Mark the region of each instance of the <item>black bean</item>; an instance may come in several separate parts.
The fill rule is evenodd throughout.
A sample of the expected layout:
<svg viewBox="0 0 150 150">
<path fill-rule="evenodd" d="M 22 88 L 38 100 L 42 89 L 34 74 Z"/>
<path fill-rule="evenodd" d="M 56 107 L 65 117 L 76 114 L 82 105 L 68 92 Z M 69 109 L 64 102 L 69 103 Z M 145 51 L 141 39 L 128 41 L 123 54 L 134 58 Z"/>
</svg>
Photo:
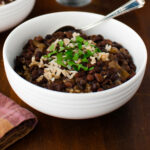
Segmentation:
<svg viewBox="0 0 150 150">
<path fill-rule="evenodd" d="M 122 45 L 116 42 L 113 42 L 112 45 L 114 47 L 118 48 L 118 49 L 122 48 Z"/>
<path fill-rule="evenodd" d="M 85 86 L 84 85 L 78 84 L 78 86 L 77 86 L 80 90 L 84 90 L 85 88 Z"/>
<path fill-rule="evenodd" d="M 90 74 L 96 73 L 95 72 L 94 68 L 93 70 L 90 70 L 89 73 Z"/>
<path fill-rule="evenodd" d="M 65 32 L 66 38 L 67 38 L 71 39 L 72 37 L 72 32 Z"/>
<path fill-rule="evenodd" d="M 98 66 L 97 65 L 94 69 L 96 73 L 97 71 L 97 73 L 101 72 L 101 68 Z"/>
<path fill-rule="evenodd" d="M 79 82 L 80 85 L 86 85 L 87 81 L 83 79 L 82 78 Z"/>
<path fill-rule="evenodd" d="M 96 91 L 100 92 L 98 91 L 103 91 L 105 89 L 102 88 L 100 88 Z"/>
<path fill-rule="evenodd" d="M 73 86 L 72 82 L 68 81 L 64 83 L 67 88 L 71 88 Z"/>
<path fill-rule="evenodd" d="M 43 75 L 44 71 L 43 69 L 38 69 L 38 74 L 39 76 Z"/>
<path fill-rule="evenodd" d="M 29 40 L 27 44 L 24 46 L 22 54 L 18 57 L 16 57 L 15 66 L 15 71 L 19 73 L 23 78 L 27 79 L 34 84 L 36 84 L 42 87 L 47 88 L 53 90 L 65 92 L 91 92 L 102 91 L 113 87 L 119 85 L 128 80 L 135 75 L 136 67 L 134 64 L 131 56 L 126 49 L 125 49 L 119 44 L 103 38 L 101 35 L 98 35 L 88 36 L 80 32 L 80 36 L 87 40 L 91 39 L 92 40 L 96 43 L 96 45 L 102 52 L 106 52 L 105 47 L 106 43 L 112 46 L 113 47 L 118 49 L 115 53 L 115 51 L 110 52 L 109 61 L 103 62 L 100 58 L 94 65 L 90 64 L 90 57 L 89 59 L 88 57 L 89 63 L 84 63 L 83 65 L 88 67 L 89 68 L 94 67 L 94 69 L 90 71 L 85 71 L 83 70 L 78 72 L 73 79 L 70 80 L 62 75 L 61 75 L 60 79 L 56 79 L 56 80 L 52 82 L 47 80 L 45 77 L 39 82 L 36 81 L 37 78 L 44 74 L 44 68 L 39 68 L 37 65 L 30 67 L 31 59 L 34 55 L 36 61 L 40 61 L 41 56 L 48 54 L 47 49 L 52 43 L 58 39 L 62 39 L 67 38 L 71 39 L 72 37 L 72 32 L 58 32 L 51 35 L 47 35 L 44 39 L 40 36 L 34 38 L 34 40 L 40 43 L 45 45 L 45 47 L 43 51 L 39 51 L 34 44 L 33 40 Z M 123 81 L 119 75 L 118 76 L 119 70 L 120 69 L 113 68 L 113 69 L 109 67 L 109 63 L 112 61 L 118 62 L 117 63 L 121 66 L 117 68 L 121 68 L 125 70 L 129 75 L 129 77 L 124 80 Z M 29 74 L 29 75 L 28 79 L 25 74 L 24 65 L 26 66 L 27 70 L 26 70 Z M 49 63 L 48 59 L 47 61 L 44 61 L 45 64 Z M 67 69 L 64 67 L 60 68 L 63 69 Z M 59 47 L 60 46 L 55 47 L 58 49 Z M 66 81 L 65 83 L 62 81 Z"/>
<path fill-rule="evenodd" d="M 45 39 L 47 39 L 47 40 L 52 38 L 52 35 L 48 34 L 49 35 L 46 35 Z"/>
<path fill-rule="evenodd" d="M 43 38 L 42 36 L 37 36 L 39 37 L 36 37 L 33 39 L 39 42 L 42 42 Z"/>
<path fill-rule="evenodd" d="M 103 80 L 103 78 L 101 74 L 97 73 L 94 74 L 94 75 L 96 79 L 98 82 L 102 82 Z"/>
<path fill-rule="evenodd" d="M 90 74 L 87 75 L 87 80 L 89 81 L 93 81 L 94 80 L 94 76 Z"/>
<path fill-rule="evenodd" d="M 35 55 L 35 59 L 36 61 L 40 61 L 41 56 L 43 55 L 41 51 L 37 51 Z"/>
<path fill-rule="evenodd" d="M 39 74 L 38 75 L 38 70 L 33 70 L 31 74 L 33 80 L 36 80 L 34 79 L 38 78 Z"/>
<path fill-rule="evenodd" d="M 98 42 L 103 40 L 104 39 L 103 36 L 99 35 L 92 35 L 94 36 L 90 36 L 90 40 L 93 40 L 94 42 Z"/>
<path fill-rule="evenodd" d="M 104 40 L 101 42 L 100 43 L 101 46 L 105 46 L 107 44 L 112 45 L 112 41 L 108 40 Z"/>
<path fill-rule="evenodd" d="M 24 58 L 29 60 L 30 59 L 31 59 L 33 54 L 32 51 L 27 52 L 25 55 L 24 53 Z"/>
<path fill-rule="evenodd" d="M 100 86 L 98 82 L 93 82 L 91 86 L 91 87 L 93 91 L 97 91 L 97 90 Z"/>
</svg>

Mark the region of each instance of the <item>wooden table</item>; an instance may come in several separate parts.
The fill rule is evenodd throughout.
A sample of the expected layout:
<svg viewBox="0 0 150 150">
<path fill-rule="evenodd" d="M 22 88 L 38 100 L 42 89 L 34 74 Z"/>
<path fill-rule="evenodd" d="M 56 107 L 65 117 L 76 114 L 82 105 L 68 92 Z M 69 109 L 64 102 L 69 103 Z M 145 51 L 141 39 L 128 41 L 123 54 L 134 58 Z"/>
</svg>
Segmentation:
<svg viewBox="0 0 150 150">
<path fill-rule="evenodd" d="M 5 40 L 10 31 L 0 34 L 0 91 L 13 99 L 21 105 L 27 108 L 35 113 L 39 117 L 39 122 L 35 130 L 24 138 L 15 144 L 11 146 L 8 150 L 150 150 L 150 83 L 150 60 L 148 63 L 146 74 L 143 82 L 140 88 L 136 94 L 129 103 L 124 106 L 118 110 L 110 114 L 98 118 L 87 120 L 65 120 L 47 116 L 36 111 L 31 108 L 21 101 L 16 95 L 11 88 L 9 84 L 5 75 L 3 64 L 2 53 L 2 48 Z M 55 0 L 37 0 L 36 6 L 31 14 L 28 19 L 39 15 L 53 12 L 62 11 L 73 10 L 93 12 L 101 14 L 106 14 L 125 2 L 125 0 L 93 0 L 92 4 L 85 7 L 79 8 L 73 8 L 62 6 L 56 3 Z M 147 5 L 143 9 L 135 11 L 117 18 L 131 27 L 141 35 L 147 46 L 149 53 L 150 49 L 150 41 L 149 43 L 150 35 L 150 1 L 147 0 Z"/>
</svg>

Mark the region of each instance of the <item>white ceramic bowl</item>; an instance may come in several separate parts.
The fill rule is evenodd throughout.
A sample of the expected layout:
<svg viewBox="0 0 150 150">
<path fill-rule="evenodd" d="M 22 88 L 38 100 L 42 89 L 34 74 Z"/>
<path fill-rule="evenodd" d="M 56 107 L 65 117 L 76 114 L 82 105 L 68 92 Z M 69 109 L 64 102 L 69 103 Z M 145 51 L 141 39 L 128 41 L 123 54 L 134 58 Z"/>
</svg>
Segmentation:
<svg viewBox="0 0 150 150">
<path fill-rule="evenodd" d="M 15 26 L 25 19 L 29 14 L 33 8 L 34 4 L 35 4 L 35 0 L 17 0 L 15 1 L 10 3 L 3 6 L 0 6 L 0 32 L 2 32 L 14 27 Z"/>
<path fill-rule="evenodd" d="M 38 35 L 42 35 L 44 36 L 49 33 L 53 33 L 55 30 L 64 25 L 72 25 L 78 28 L 88 24 L 97 20 L 104 16 L 96 14 L 91 13 L 79 12 L 60 12 L 58 13 L 54 13 L 37 17 L 26 22 L 19 26 L 11 32 L 6 41 L 4 45 L 3 56 L 6 73 L 8 78 L 9 82 L 13 89 L 20 98 L 29 105 L 37 110 L 46 114 L 58 117 L 72 119 L 83 119 L 95 117 L 103 115 L 113 111 L 120 107 L 130 100 L 135 93 L 139 87 L 143 78 L 146 66 L 147 60 L 147 52 L 144 43 L 137 33 L 131 29 L 131 28 L 120 22 L 115 20 L 111 20 L 89 31 L 88 34 L 100 34 L 104 35 L 104 37 L 120 43 L 126 48 L 127 48 L 133 57 L 135 63 L 137 68 L 137 72 L 135 76 L 131 79 L 123 84 L 117 87 L 104 91 L 95 93 L 79 94 L 75 94 L 59 92 L 53 91 L 39 87 L 27 81 L 22 78 L 13 70 L 15 57 L 21 53 L 23 47 L 28 40 Z"/>
</svg>

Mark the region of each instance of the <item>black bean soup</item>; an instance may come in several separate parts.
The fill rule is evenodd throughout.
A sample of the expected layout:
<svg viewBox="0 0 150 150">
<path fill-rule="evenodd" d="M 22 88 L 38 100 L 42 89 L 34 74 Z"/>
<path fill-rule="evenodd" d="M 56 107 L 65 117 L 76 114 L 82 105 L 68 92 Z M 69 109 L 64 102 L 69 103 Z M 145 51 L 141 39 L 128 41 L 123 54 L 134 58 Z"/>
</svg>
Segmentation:
<svg viewBox="0 0 150 150">
<path fill-rule="evenodd" d="M 127 81 L 135 75 L 136 68 L 134 64 L 131 56 L 127 50 L 121 45 L 108 39 L 104 39 L 102 35 L 94 35 L 88 36 L 79 31 L 73 32 L 70 31 L 66 32 L 60 32 L 60 31 L 50 35 L 48 35 L 44 38 L 40 36 L 34 38 L 28 41 L 28 42 L 24 47 L 21 55 L 16 57 L 15 64 L 15 71 L 21 76 L 25 79 L 32 83 L 45 88 L 52 90 L 64 92 L 75 93 L 82 93 L 97 92 L 109 89 L 117 86 L 122 84 Z"/>
<path fill-rule="evenodd" d="M 16 0 L 0 0 L 0 6 L 10 3 Z"/>
</svg>

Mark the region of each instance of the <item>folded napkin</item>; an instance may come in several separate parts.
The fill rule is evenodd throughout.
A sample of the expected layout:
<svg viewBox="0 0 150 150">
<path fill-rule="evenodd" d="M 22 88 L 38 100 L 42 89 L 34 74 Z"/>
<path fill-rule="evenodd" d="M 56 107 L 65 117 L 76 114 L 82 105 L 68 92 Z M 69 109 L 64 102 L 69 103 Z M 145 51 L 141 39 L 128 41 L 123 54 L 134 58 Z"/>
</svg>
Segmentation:
<svg viewBox="0 0 150 150">
<path fill-rule="evenodd" d="M 33 130 L 35 126 L 37 123 L 37 119 L 34 114 L 27 110 L 28 109 L 23 108 L 17 104 L 9 98 L 0 93 L 0 150 L 4 150 L 5 149 L 12 144 L 18 140 L 22 138 L 26 135 L 32 130 Z"/>
</svg>

